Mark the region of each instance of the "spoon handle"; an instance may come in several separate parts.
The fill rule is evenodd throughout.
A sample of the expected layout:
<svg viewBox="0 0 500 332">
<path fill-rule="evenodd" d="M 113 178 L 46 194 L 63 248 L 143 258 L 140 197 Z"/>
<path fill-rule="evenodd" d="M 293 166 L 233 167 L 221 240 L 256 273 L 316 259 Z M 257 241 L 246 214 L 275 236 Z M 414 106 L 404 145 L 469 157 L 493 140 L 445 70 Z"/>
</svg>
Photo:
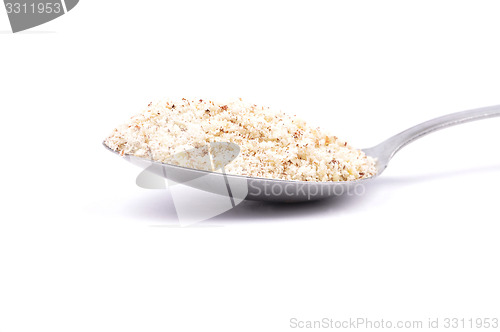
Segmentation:
<svg viewBox="0 0 500 332">
<path fill-rule="evenodd" d="M 364 150 L 368 155 L 376 156 L 379 160 L 380 164 L 386 166 L 395 153 L 408 144 L 428 134 L 441 129 L 464 123 L 493 117 L 500 116 L 500 105 L 496 105 L 487 107 L 469 110 L 446 115 L 424 122 L 408 129 L 392 137 L 372 148 Z"/>
</svg>

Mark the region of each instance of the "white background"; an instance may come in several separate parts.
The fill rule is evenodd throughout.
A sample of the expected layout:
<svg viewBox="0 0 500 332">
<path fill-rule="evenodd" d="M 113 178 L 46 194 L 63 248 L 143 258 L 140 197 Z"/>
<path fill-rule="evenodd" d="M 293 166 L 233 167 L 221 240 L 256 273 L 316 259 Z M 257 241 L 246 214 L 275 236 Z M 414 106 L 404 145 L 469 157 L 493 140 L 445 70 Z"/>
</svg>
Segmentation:
<svg viewBox="0 0 500 332">
<path fill-rule="evenodd" d="M 383 176 L 361 196 L 304 204 L 278 205 L 246 202 L 227 213 L 191 227 L 179 227 L 169 191 L 142 190 L 134 184 L 139 170 L 102 148 L 101 141 L 114 127 L 145 108 L 150 101 L 169 97 L 238 98 L 295 113 L 363 149 L 420 122 L 448 113 L 500 103 L 500 6 L 497 1 L 124 1 L 84 1 L 61 18 L 22 33 L 12 35 L 5 10 L 0 9 L 1 210 L 0 233 L 0 331 L 289 331 L 292 316 L 302 320 L 365 318 L 376 320 L 415 320 L 439 317 L 500 317 L 498 189 L 500 185 L 500 118 L 462 125 L 427 136 L 398 153 Z"/>
</svg>

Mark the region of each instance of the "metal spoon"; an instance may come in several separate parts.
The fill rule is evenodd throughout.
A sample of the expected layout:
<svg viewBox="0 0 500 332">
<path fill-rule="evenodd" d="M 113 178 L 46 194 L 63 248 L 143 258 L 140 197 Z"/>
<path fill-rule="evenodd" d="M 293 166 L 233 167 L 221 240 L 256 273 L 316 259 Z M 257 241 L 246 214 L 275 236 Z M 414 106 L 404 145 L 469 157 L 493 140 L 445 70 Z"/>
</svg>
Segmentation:
<svg viewBox="0 0 500 332">
<path fill-rule="evenodd" d="M 171 165 L 129 155 L 123 156 L 126 160 L 146 170 L 176 183 L 180 183 L 206 191 L 230 197 L 233 206 L 244 199 L 283 202 L 296 202 L 316 200 L 328 197 L 359 193 L 360 190 L 364 190 L 364 185 L 378 176 L 385 170 L 394 154 L 408 144 L 432 132 L 448 127 L 467 122 L 500 116 L 500 105 L 492 106 L 454 113 L 430 120 L 410 128 L 394 136 L 371 148 L 361 150 L 377 160 L 377 172 L 373 177 L 352 181 L 327 182 L 293 181 L 251 177 L 228 174 L 224 172 L 212 172 Z M 111 152 L 118 153 L 105 145 Z"/>
</svg>

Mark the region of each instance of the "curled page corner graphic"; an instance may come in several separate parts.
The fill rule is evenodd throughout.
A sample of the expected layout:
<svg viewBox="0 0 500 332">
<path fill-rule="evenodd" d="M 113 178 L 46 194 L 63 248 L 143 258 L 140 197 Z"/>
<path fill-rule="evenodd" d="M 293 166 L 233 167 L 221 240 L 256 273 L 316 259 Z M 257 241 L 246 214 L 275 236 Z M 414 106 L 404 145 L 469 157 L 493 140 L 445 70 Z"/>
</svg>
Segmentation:
<svg viewBox="0 0 500 332">
<path fill-rule="evenodd" d="M 43 24 L 53 20 L 65 14 L 74 8 L 78 4 L 79 0 L 50 0 L 46 1 L 42 0 L 4 0 L 4 3 L 13 33 L 23 31 Z"/>
</svg>

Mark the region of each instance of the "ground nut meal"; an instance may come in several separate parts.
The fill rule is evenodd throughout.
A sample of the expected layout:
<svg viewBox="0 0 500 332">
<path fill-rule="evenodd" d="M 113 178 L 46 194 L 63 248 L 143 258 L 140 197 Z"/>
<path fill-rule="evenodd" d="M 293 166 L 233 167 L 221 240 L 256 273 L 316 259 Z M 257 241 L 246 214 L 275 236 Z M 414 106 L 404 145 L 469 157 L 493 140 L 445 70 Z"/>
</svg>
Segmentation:
<svg viewBox="0 0 500 332">
<path fill-rule="evenodd" d="M 150 103 L 144 112 L 131 118 L 128 122 L 116 128 L 104 142 L 107 146 L 123 155 L 133 155 L 157 161 L 185 166 L 187 163 L 179 163 L 178 156 L 183 156 L 183 150 L 192 154 L 182 157 L 190 160 L 196 157 L 192 151 L 204 155 L 203 148 L 213 142 L 230 142 L 239 146 L 240 152 L 232 162 L 225 166 L 225 173 L 248 176 L 288 180 L 311 181 L 345 181 L 371 177 L 376 173 L 375 161 L 360 150 L 352 148 L 348 143 L 317 128 L 310 127 L 301 119 L 264 107 L 246 103 L 241 100 L 225 103 L 199 99 L 195 100 L 184 99 L 180 100 Z"/>
</svg>

